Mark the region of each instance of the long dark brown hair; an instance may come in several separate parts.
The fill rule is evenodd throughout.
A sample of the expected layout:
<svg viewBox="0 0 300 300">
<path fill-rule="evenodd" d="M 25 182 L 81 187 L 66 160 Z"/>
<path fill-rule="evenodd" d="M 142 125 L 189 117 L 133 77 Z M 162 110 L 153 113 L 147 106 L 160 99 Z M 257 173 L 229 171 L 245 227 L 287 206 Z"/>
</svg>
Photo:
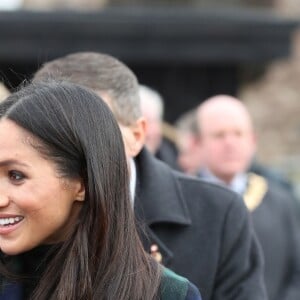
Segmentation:
<svg viewBox="0 0 300 300">
<path fill-rule="evenodd" d="M 59 175 L 68 178 L 81 178 L 84 182 L 86 194 L 78 219 L 71 233 L 62 244 L 53 258 L 49 263 L 32 296 L 36 300 L 46 299 L 65 300 L 69 299 L 88 300 L 92 299 L 141 300 L 156 299 L 160 282 L 160 268 L 144 251 L 137 234 L 133 212 L 130 202 L 128 170 L 122 138 L 118 125 L 106 104 L 92 92 L 82 87 L 70 83 L 50 81 L 32 84 L 11 95 L 7 100 L 10 105 L 0 107 L 2 117 L 10 119 L 33 135 L 37 141 L 33 146 L 45 157 L 55 162 Z"/>
</svg>

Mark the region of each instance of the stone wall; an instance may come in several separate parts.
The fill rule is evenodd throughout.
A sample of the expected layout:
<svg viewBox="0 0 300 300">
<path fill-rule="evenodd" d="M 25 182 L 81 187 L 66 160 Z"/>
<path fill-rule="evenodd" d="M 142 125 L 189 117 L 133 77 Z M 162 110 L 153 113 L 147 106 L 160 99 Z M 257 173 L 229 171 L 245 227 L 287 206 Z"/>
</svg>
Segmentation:
<svg viewBox="0 0 300 300">
<path fill-rule="evenodd" d="M 300 30 L 295 33 L 293 41 L 293 54 L 287 59 L 275 62 L 268 66 L 266 71 L 262 77 L 255 82 L 242 87 L 239 92 L 239 98 L 246 103 L 253 118 L 258 138 L 258 159 L 282 171 L 287 175 L 295 182 L 300 196 Z"/>
</svg>

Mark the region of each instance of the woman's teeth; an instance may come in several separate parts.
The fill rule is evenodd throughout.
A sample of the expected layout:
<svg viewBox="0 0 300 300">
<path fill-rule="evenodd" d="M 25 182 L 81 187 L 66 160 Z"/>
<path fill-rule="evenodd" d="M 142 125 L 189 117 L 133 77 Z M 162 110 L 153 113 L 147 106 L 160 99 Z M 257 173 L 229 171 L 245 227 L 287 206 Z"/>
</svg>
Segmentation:
<svg viewBox="0 0 300 300">
<path fill-rule="evenodd" d="M 24 218 L 22 217 L 12 217 L 8 218 L 0 218 L 0 226 L 12 225 L 17 223 L 21 221 Z"/>
</svg>

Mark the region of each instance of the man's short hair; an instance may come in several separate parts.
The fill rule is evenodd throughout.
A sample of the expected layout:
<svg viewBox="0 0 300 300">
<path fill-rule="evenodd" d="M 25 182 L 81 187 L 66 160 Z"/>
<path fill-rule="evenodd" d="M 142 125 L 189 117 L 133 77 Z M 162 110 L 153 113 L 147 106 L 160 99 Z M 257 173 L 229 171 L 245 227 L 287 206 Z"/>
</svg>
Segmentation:
<svg viewBox="0 0 300 300">
<path fill-rule="evenodd" d="M 149 109 L 154 110 L 158 119 L 162 121 L 163 120 L 164 110 L 164 102 L 162 96 L 155 90 L 148 86 L 144 85 L 139 85 L 139 93 L 142 106 L 142 110 L 145 109 Z"/>
<path fill-rule="evenodd" d="M 35 75 L 33 81 L 44 80 L 51 78 L 61 80 L 65 80 L 88 87 L 96 92 L 106 94 L 109 99 L 109 103 L 114 114 L 117 120 L 124 125 L 132 125 L 141 115 L 139 92 L 139 87 L 137 79 L 133 72 L 127 66 L 117 59 L 109 55 L 100 53 L 90 52 L 79 52 L 62 57 L 46 63 L 42 67 Z"/>
<path fill-rule="evenodd" d="M 178 118 L 178 119 L 175 124 L 176 129 L 185 132 L 190 133 L 195 136 L 198 136 L 199 134 L 199 128 L 197 122 L 197 120 L 196 109 L 193 109 L 186 112 Z"/>
</svg>

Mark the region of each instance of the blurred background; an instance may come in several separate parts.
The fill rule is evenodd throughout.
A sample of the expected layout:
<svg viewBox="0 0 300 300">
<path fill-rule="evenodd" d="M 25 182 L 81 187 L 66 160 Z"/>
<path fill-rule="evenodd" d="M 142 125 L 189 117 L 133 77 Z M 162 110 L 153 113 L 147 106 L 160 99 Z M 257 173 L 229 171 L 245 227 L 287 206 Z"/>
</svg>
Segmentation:
<svg viewBox="0 0 300 300">
<path fill-rule="evenodd" d="M 222 93 L 234 95 L 246 103 L 252 114 L 259 139 L 258 160 L 287 177 L 295 183 L 296 191 L 300 196 L 300 32 L 298 28 L 300 17 L 300 0 L 98 0 L 0 0 L 0 73 L 1 79 L 9 90 L 13 90 L 22 82 L 31 78 L 32 74 L 46 61 L 75 51 L 100 51 L 114 55 L 129 65 L 136 74 L 140 82 L 159 91 L 164 98 L 165 106 L 165 121 L 172 125 L 183 112 L 193 108 L 208 97 Z"/>
</svg>

